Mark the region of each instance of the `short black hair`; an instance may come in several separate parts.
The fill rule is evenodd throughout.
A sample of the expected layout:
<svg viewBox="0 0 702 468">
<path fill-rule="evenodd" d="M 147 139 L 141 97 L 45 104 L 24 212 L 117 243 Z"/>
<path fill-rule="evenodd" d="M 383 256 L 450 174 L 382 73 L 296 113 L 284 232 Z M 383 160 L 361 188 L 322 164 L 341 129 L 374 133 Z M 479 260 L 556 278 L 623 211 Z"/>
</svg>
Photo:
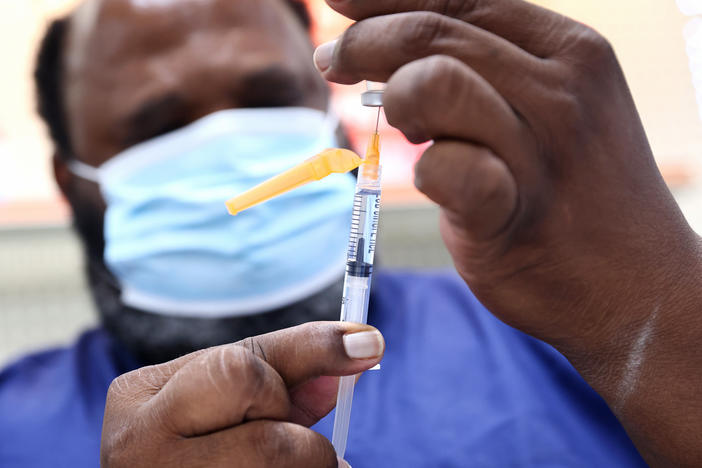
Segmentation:
<svg viewBox="0 0 702 468">
<path fill-rule="evenodd" d="M 51 138 L 59 155 L 66 158 L 73 154 L 65 114 L 65 107 L 63 102 L 64 76 L 63 57 L 69 21 L 68 16 L 52 21 L 46 31 L 39 48 L 34 74 L 34 78 L 37 92 L 37 102 L 38 112 L 48 127 Z"/>
<path fill-rule="evenodd" d="M 69 17 L 62 17 L 51 22 L 46 31 L 39 48 L 34 74 L 37 97 L 37 105 L 39 114 L 47 126 L 52 140 L 59 157 L 69 159 L 74 155 L 67 123 L 65 105 L 63 97 L 65 73 L 63 61 L 68 30 L 70 21 Z M 309 11 L 304 0 L 286 0 L 306 30 L 310 31 L 311 21 Z"/>
<path fill-rule="evenodd" d="M 311 26 L 311 18 L 310 13 L 305 0 L 287 0 L 287 2 L 306 30 L 310 32 Z"/>
</svg>

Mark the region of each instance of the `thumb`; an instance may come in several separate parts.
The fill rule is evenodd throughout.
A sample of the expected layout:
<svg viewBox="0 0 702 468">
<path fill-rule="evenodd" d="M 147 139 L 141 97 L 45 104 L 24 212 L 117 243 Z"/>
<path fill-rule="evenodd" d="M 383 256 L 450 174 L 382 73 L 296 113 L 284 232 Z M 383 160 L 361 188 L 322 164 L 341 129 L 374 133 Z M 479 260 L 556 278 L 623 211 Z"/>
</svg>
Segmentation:
<svg viewBox="0 0 702 468">
<path fill-rule="evenodd" d="M 378 364 L 383 356 L 385 345 L 384 339 L 378 330 L 371 326 L 348 322 L 314 322 L 246 339 L 236 344 L 245 347 L 265 361 L 279 373 L 289 390 L 292 406 L 291 420 L 299 424 L 310 426 L 327 414 L 334 407 L 338 384 L 338 376 L 358 374 Z"/>
<path fill-rule="evenodd" d="M 283 379 L 288 388 L 292 388 L 319 376 L 337 376 L 352 375 L 366 370 L 379 363 L 384 352 L 385 342 L 379 331 L 372 326 L 348 322 L 313 322 L 246 339 L 236 343 L 247 348 L 274 368 Z"/>
</svg>

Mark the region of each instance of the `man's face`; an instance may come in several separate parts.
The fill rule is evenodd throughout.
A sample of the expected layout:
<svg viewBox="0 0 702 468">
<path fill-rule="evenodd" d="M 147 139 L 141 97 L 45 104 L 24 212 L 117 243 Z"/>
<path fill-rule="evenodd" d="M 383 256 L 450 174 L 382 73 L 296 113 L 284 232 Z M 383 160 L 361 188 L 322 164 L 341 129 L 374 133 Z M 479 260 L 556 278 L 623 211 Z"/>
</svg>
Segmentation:
<svg viewBox="0 0 702 468">
<path fill-rule="evenodd" d="M 75 158 L 97 167 L 126 148 L 184 126 L 217 110 L 246 107 L 302 106 L 326 110 L 329 89 L 312 65 L 312 47 L 306 31 L 285 0 L 88 0 L 71 18 L 64 60 L 66 70 L 64 96 L 68 129 Z M 96 184 L 73 177 L 66 192 L 72 204 L 77 223 L 90 256 L 90 280 L 105 326 L 126 343 L 145 363 L 159 362 L 196 349 L 312 320 L 331 319 L 338 313 L 339 285 L 302 302 L 264 315 L 219 320 L 185 319 L 148 314 L 123 306 L 113 282 L 102 264 L 102 219 L 105 207 Z"/>
<path fill-rule="evenodd" d="M 67 49 L 65 102 L 71 140 L 77 157 L 87 163 L 96 166 L 128 147 L 185 125 L 217 110 L 245 107 L 305 106 L 324 110 L 327 102 L 327 87 L 312 65 L 312 47 L 306 31 L 284 0 L 92 0 L 83 5 L 72 18 Z"/>
</svg>

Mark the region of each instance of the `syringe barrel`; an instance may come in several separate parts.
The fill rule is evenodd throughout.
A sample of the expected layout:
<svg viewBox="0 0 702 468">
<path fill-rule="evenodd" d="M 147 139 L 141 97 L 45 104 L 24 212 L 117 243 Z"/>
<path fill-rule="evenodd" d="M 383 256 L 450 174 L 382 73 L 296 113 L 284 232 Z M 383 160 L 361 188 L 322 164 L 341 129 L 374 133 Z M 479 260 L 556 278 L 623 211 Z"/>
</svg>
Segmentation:
<svg viewBox="0 0 702 468">
<path fill-rule="evenodd" d="M 347 443 L 351 410 L 353 400 L 354 388 L 356 376 L 353 375 L 349 376 L 344 376 L 340 378 L 332 439 L 332 444 L 338 457 L 344 458 Z"/>
<path fill-rule="evenodd" d="M 367 319 L 376 237 L 378 225 L 380 204 L 380 188 L 378 180 L 366 181 L 370 185 L 365 185 L 363 181 L 359 179 L 354 204 L 349 244 L 347 268 L 344 283 L 344 292 L 342 300 L 341 320 L 359 323 L 367 323 Z M 338 456 L 343 458 L 345 453 L 349 428 L 351 408 L 354 390 L 355 376 L 345 376 L 340 378 L 332 441 L 334 447 Z"/>
<path fill-rule="evenodd" d="M 359 323 L 367 323 L 367 306 L 369 302 L 370 293 L 370 284 L 371 276 L 363 277 L 354 276 L 347 274 L 344 283 L 344 291 L 343 302 L 341 310 L 341 321 L 345 321 Z"/>
<path fill-rule="evenodd" d="M 371 275 L 375 249 L 376 245 L 380 206 L 380 193 L 378 181 L 365 181 L 359 178 L 357 185 L 357 190 L 354 199 L 350 233 L 347 254 L 347 276 L 369 277 Z"/>
</svg>

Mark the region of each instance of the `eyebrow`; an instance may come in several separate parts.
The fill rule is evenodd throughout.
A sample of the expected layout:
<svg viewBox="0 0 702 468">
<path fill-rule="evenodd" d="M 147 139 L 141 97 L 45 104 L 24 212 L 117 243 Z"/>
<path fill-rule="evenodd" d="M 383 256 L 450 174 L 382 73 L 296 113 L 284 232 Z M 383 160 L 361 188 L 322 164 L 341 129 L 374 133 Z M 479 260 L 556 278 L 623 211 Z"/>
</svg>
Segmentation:
<svg viewBox="0 0 702 468">
<path fill-rule="evenodd" d="M 286 68 L 278 65 L 272 65 L 247 74 L 236 85 L 236 107 L 275 107 L 294 106 L 303 103 L 306 96 L 305 87 L 301 76 Z M 121 127 L 124 133 L 120 140 L 124 147 L 128 147 L 179 128 L 189 123 L 188 118 L 188 104 L 184 96 L 174 91 L 148 100 L 142 104 L 125 118 Z"/>
<path fill-rule="evenodd" d="M 149 100 L 141 105 L 125 119 L 123 127 L 125 132 L 121 142 L 126 146 L 130 146 L 175 129 L 183 125 L 183 121 L 186 108 L 186 102 L 184 98 L 175 92 L 171 92 Z"/>
<path fill-rule="evenodd" d="M 273 65 L 248 74 L 243 77 L 238 88 L 238 100 L 239 107 L 276 107 L 296 105 L 302 103 L 305 97 L 305 88 L 302 82 L 301 76 L 286 68 L 277 65 Z"/>
</svg>

